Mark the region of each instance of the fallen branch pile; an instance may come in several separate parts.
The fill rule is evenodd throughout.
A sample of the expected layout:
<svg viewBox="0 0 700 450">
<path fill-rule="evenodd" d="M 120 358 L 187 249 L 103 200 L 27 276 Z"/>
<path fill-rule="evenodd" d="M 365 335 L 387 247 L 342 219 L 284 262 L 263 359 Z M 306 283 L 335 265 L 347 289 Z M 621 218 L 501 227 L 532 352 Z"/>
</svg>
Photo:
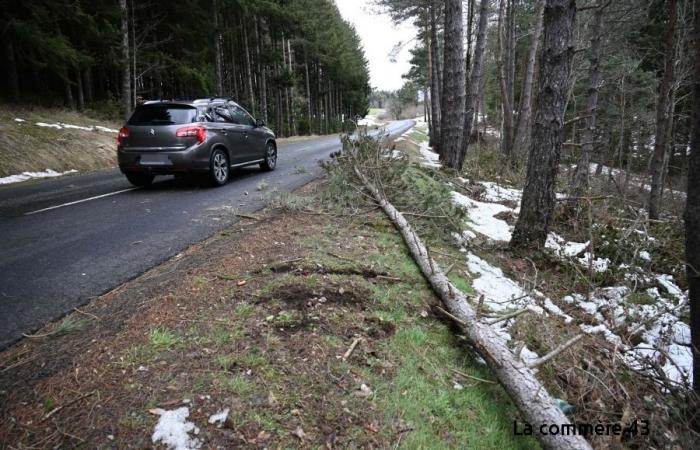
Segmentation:
<svg viewBox="0 0 700 450">
<path fill-rule="evenodd" d="M 420 269 L 470 342 L 484 358 L 527 421 L 531 425 L 534 434 L 546 449 L 591 449 L 589 443 L 581 436 L 576 434 L 576 429 L 561 410 L 556 405 L 553 399 L 535 376 L 534 371 L 511 352 L 503 338 L 498 335 L 490 325 L 479 320 L 466 295 L 454 286 L 430 255 L 426 247 L 404 217 L 367 178 L 353 163 L 353 170 L 401 233 Z M 558 430 L 568 430 L 571 435 L 551 434 L 549 425 L 556 425 Z M 547 355 L 539 359 L 544 362 L 554 355 Z"/>
</svg>

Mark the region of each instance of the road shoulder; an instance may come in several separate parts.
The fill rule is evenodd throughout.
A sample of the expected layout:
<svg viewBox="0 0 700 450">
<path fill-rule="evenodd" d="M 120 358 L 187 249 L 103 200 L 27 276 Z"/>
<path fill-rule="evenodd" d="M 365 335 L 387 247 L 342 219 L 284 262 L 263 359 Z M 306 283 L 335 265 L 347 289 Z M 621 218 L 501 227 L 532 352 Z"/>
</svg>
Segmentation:
<svg viewBox="0 0 700 450">
<path fill-rule="evenodd" d="M 209 447 L 264 447 L 327 446 L 432 448 L 457 447 L 468 441 L 479 447 L 529 448 L 533 441 L 514 439 L 508 429 L 516 413 L 501 388 L 491 382 L 490 372 L 466 352 L 449 327 L 434 316 L 431 307 L 438 303 L 411 259 L 399 235 L 377 210 L 339 216 L 267 210 L 252 219 L 246 219 L 99 298 L 0 354 L 1 405 L 0 437 L 14 446 L 148 447 L 162 412 L 186 407 L 191 422 L 201 431 L 193 438 Z M 210 415 L 229 410 L 223 423 L 209 424 Z M 312 196 L 318 182 L 301 189 L 300 198 Z"/>
</svg>

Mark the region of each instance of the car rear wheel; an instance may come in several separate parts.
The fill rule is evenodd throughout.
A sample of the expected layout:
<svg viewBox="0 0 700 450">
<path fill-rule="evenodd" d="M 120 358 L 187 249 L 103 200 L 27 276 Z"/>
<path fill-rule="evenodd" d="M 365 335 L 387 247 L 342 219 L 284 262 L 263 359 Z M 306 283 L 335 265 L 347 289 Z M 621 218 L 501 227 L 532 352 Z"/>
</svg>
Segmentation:
<svg viewBox="0 0 700 450">
<path fill-rule="evenodd" d="M 136 172 L 132 173 L 126 173 L 125 175 L 128 181 L 133 185 L 139 187 L 146 187 L 151 185 L 154 179 L 154 175 L 146 173 L 141 173 Z"/>
<path fill-rule="evenodd" d="M 222 186 L 228 181 L 230 169 L 229 160 L 227 155 L 222 149 L 216 149 L 212 154 L 210 164 L 210 171 L 209 176 L 211 183 L 215 186 Z"/>
<path fill-rule="evenodd" d="M 260 165 L 261 169 L 268 171 L 271 171 L 275 169 L 277 160 L 277 150 L 275 144 L 271 142 L 269 142 L 266 147 L 265 157 L 264 161 Z"/>
</svg>

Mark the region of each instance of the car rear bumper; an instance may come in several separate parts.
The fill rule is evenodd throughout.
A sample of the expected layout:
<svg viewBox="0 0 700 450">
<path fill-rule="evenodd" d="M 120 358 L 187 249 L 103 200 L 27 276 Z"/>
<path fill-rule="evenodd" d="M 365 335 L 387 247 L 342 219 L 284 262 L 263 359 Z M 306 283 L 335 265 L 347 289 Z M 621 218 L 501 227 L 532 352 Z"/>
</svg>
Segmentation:
<svg viewBox="0 0 700 450">
<path fill-rule="evenodd" d="M 199 173 L 207 172 L 209 169 L 209 155 L 207 149 L 196 146 L 188 149 L 173 151 L 136 151 L 120 148 L 118 150 L 118 161 L 120 169 L 123 173 L 128 172 L 144 172 L 156 174 Z"/>
</svg>

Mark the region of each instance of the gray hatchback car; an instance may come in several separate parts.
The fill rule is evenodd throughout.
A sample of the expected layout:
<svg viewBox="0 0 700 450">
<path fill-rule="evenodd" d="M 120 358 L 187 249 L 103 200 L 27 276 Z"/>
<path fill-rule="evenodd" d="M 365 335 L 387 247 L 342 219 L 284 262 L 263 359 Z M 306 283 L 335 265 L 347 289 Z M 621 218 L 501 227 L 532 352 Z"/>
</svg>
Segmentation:
<svg viewBox="0 0 700 450">
<path fill-rule="evenodd" d="M 255 120 L 246 110 L 230 99 L 213 98 L 190 101 L 149 101 L 137 107 L 125 126 L 120 129 L 117 141 L 119 167 L 130 182 L 137 186 L 149 186 L 156 175 L 181 174 L 205 174 L 213 186 L 223 186 L 228 180 L 231 168 L 259 164 L 263 170 L 274 170 L 277 163 L 277 147 L 274 133 L 260 120 Z"/>
</svg>

